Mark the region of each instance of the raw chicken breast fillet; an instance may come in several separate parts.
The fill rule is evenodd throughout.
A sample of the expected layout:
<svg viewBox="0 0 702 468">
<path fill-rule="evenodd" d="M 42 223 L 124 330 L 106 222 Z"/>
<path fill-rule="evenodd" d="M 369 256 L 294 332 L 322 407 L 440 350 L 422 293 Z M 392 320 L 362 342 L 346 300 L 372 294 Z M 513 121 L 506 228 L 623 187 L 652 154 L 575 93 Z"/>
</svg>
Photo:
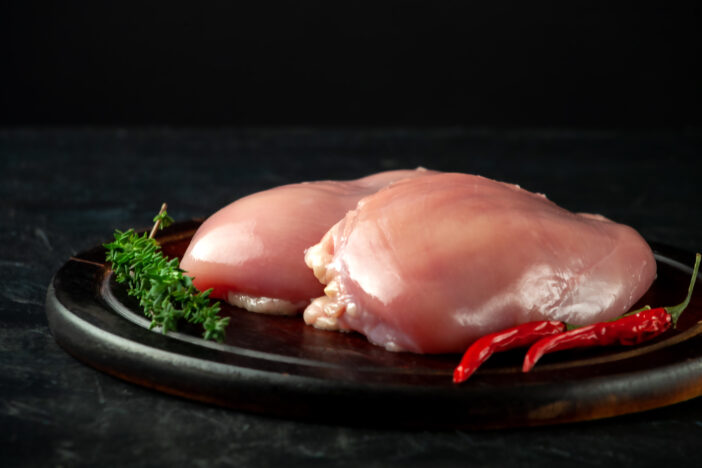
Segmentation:
<svg viewBox="0 0 702 468">
<path fill-rule="evenodd" d="M 323 181 L 286 185 L 247 196 L 234 202 L 215 213 L 202 224 L 194 236 L 180 264 L 187 274 L 194 277 L 194 285 L 201 290 L 213 288 L 212 297 L 224 299 L 233 304 L 256 312 L 286 314 L 294 313 L 304 308 L 310 299 L 323 294 L 323 287 L 304 264 L 304 250 L 320 239 L 329 228 L 337 222 L 364 197 L 399 179 L 423 176 L 432 172 L 421 168 L 416 170 L 387 171 L 352 181 Z"/>
<path fill-rule="evenodd" d="M 319 328 L 360 331 L 373 343 L 390 350 L 423 353 L 461 352 L 480 336 L 529 321 L 556 320 L 578 325 L 607 320 L 627 311 L 650 287 L 657 270 L 651 249 L 635 230 L 597 215 L 574 214 L 539 196 L 515 186 L 467 174 L 438 174 L 400 182 L 365 198 L 306 253 L 305 261 L 324 285 L 326 295 L 313 301 L 304 312 L 305 321 Z"/>
</svg>

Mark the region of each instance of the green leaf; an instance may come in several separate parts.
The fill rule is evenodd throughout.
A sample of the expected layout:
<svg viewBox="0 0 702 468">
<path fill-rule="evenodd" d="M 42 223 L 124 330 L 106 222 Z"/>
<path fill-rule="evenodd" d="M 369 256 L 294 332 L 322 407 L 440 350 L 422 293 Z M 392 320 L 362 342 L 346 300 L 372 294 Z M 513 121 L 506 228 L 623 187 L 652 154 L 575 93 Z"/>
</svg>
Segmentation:
<svg viewBox="0 0 702 468">
<path fill-rule="evenodd" d="M 132 229 L 123 232 L 118 230 L 114 232 L 114 241 L 102 245 L 106 250 L 105 258 L 113 270 L 115 279 L 118 283 L 127 285 L 129 295 L 137 298 L 144 312 L 151 320 L 150 328 L 161 327 L 163 333 L 177 330 L 177 323 L 182 319 L 192 323 L 201 323 L 205 331 L 203 335 L 206 339 L 222 341 L 225 335 L 225 329 L 229 322 L 229 317 L 219 317 L 220 307 L 219 302 L 210 303 L 209 296 L 211 290 L 200 292 L 194 287 L 192 281 L 179 266 L 178 258 L 169 259 L 164 256 L 157 241 L 151 238 L 145 233 L 139 235 Z M 173 219 L 164 211 L 154 218 L 154 222 L 161 221 L 160 228 L 173 224 Z"/>
<path fill-rule="evenodd" d="M 162 229 L 169 226 L 173 224 L 174 220 L 173 218 L 169 216 L 166 210 L 164 210 L 158 214 L 153 218 L 153 222 L 156 223 L 160 221 L 160 229 Z"/>
</svg>

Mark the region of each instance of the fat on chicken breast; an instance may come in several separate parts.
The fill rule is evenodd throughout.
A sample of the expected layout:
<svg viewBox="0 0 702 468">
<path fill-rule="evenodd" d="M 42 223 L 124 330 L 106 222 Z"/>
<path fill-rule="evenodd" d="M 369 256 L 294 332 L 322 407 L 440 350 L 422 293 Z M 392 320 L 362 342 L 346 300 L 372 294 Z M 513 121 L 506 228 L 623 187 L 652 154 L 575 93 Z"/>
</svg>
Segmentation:
<svg viewBox="0 0 702 468">
<path fill-rule="evenodd" d="M 208 218 L 197 230 L 180 264 L 200 290 L 213 289 L 211 297 L 223 299 L 234 305 L 256 312 L 279 314 L 294 314 L 303 309 L 311 299 L 323 294 L 323 287 L 304 264 L 304 250 L 320 239 L 330 227 L 338 221 L 364 197 L 400 179 L 424 176 L 433 172 L 420 168 L 415 170 L 401 170 L 382 172 L 352 181 L 320 181 L 287 185 L 256 193 L 238 200 L 221 209 Z"/>
<path fill-rule="evenodd" d="M 461 352 L 478 337 L 515 325 L 536 320 L 559 320 L 579 326 L 610 319 L 627 311 L 647 290 L 656 276 L 656 264 L 650 247 L 634 229 L 597 215 L 573 214 L 539 195 L 505 183 L 467 174 L 443 173 L 401 181 L 360 200 L 359 205 L 328 231 L 319 243 L 306 250 L 305 261 L 325 288 L 325 295 L 314 300 L 304 311 L 305 322 L 321 329 L 361 332 L 373 343 L 389 350 L 422 353 Z"/>
</svg>

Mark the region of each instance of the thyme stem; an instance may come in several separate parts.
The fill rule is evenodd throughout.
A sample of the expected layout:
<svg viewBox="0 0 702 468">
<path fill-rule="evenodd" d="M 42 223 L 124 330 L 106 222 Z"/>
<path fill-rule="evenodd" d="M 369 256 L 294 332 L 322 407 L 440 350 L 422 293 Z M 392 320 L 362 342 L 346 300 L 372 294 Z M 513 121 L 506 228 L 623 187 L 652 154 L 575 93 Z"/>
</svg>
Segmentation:
<svg viewBox="0 0 702 468">
<path fill-rule="evenodd" d="M 229 322 L 229 317 L 219 317 L 220 305 L 217 301 L 210 303 L 209 296 L 211 290 L 199 291 L 193 286 L 192 279 L 181 269 L 177 258 L 169 259 L 161 252 L 159 243 L 153 238 L 156 231 L 169 225 L 174 221 L 167 215 L 165 202 L 159 213 L 154 219 L 154 226 L 149 236 L 145 233 L 139 235 L 132 228 L 124 232 L 116 230 L 114 234 L 114 241 L 103 245 L 106 249 L 106 261 L 110 263 L 117 282 L 127 284 L 129 295 L 137 298 L 145 314 L 152 319 L 150 328 L 160 326 L 164 334 L 171 330 L 175 331 L 181 318 L 192 323 L 201 323 L 204 329 L 204 339 L 224 340 L 225 329 Z"/>
<path fill-rule="evenodd" d="M 166 213 L 167 206 L 168 205 L 164 202 L 161 207 L 160 211 L 154 219 L 154 224 L 149 235 L 149 238 L 153 239 L 163 220 L 163 214 Z"/>
</svg>

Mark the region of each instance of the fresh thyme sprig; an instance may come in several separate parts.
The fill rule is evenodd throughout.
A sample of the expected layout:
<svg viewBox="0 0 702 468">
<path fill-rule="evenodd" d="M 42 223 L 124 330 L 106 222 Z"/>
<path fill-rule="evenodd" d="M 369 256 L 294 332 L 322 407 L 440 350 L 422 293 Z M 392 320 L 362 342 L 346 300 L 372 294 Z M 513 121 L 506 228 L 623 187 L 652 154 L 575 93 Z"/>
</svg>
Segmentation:
<svg viewBox="0 0 702 468">
<path fill-rule="evenodd" d="M 163 203 L 159 212 L 153 219 L 154 224 L 149 235 L 149 238 L 153 238 L 158 230 L 170 226 L 174 222 L 173 218 L 169 216 L 166 210 L 167 208 L 167 204 Z"/>
<path fill-rule="evenodd" d="M 219 301 L 210 303 L 209 295 L 212 289 L 200 292 L 193 286 L 192 279 L 183 273 L 177 258 L 169 259 L 162 254 L 159 244 L 153 237 L 158 229 L 170 225 L 174 220 L 167 214 L 165 203 L 154 220 L 154 226 L 149 236 L 145 233 L 139 235 L 132 229 L 123 232 L 116 229 L 113 242 L 105 244 L 107 261 L 111 264 L 117 282 L 127 284 L 129 295 L 137 298 L 146 315 L 151 318 L 150 328 L 161 326 L 163 334 L 176 329 L 180 318 L 189 322 L 202 324 L 204 331 L 203 335 L 205 339 L 213 339 L 220 342 L 224 339 L 225 329 L 229 322 L 229 317 L 219 317 L 220 307 Z"/>
</svg>

